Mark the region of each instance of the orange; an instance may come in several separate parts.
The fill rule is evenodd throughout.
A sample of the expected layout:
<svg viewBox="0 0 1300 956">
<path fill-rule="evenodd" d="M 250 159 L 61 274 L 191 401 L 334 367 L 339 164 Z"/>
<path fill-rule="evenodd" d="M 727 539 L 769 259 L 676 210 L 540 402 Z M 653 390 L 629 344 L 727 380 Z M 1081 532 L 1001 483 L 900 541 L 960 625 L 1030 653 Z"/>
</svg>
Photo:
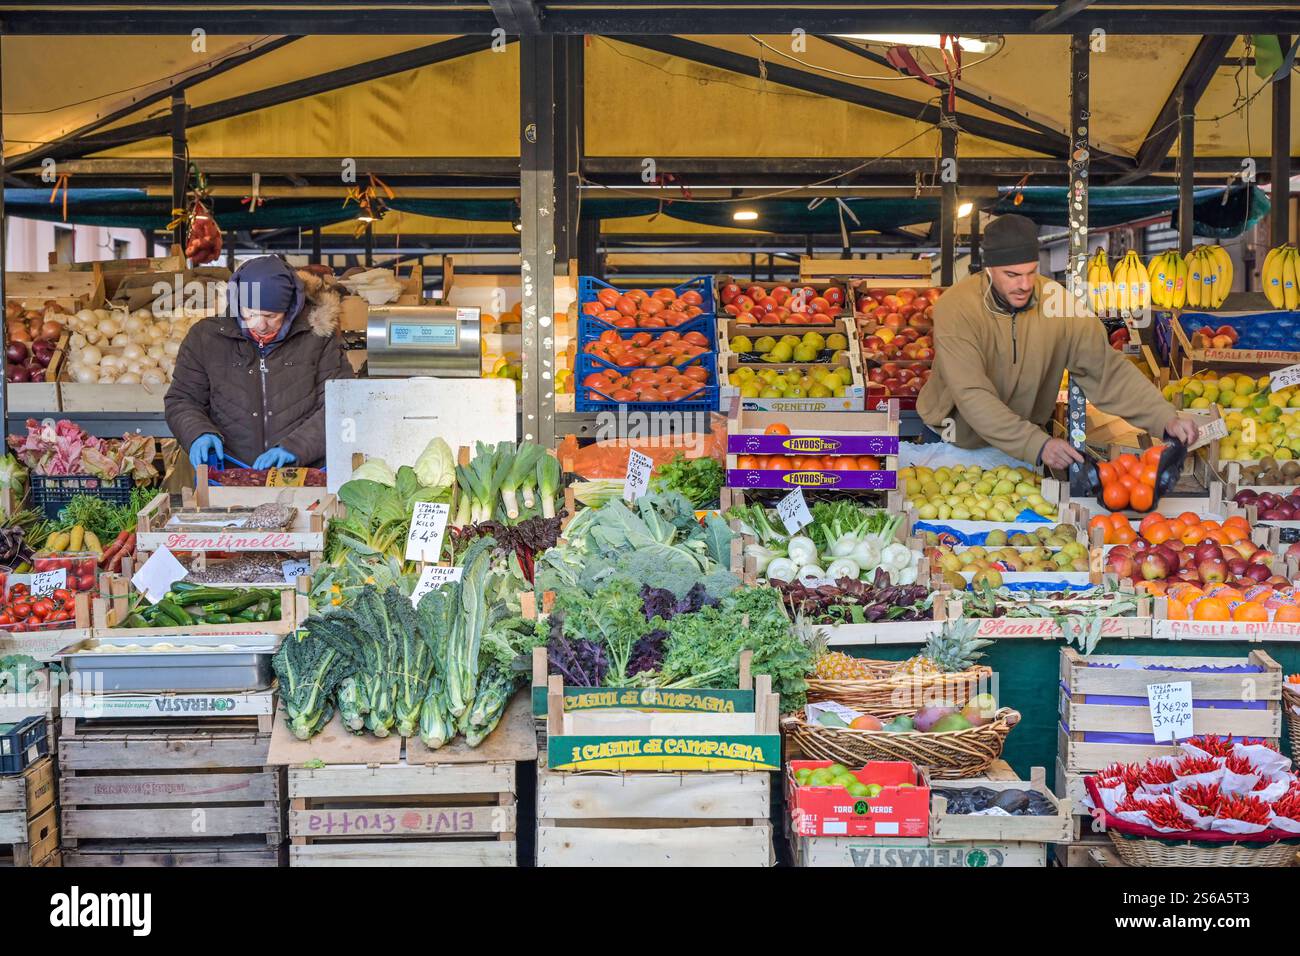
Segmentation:
<svg viewBox="0 0 1300 956">
<path fill-rule="evenodd" d="M 1167 618 L 1170 620 L 1188 620 L 1188 615 L 1187 607 L 1179 600 L 1175 598 L 1169 598 L 1167 602 Z"/>
<path fill-rule="evenodd" d="M 1144 466 L 1155 468 L 1158 464 L 1165 446 L 1153 446 L 1143 452 L 1141 460 Z"/>
<path fill-rule="evenodd" d="M 1153 544 L 1162 544 L 1171 538 L 1170 527 L 1168 522 L 1161 521 L 1150 526 L 1142 533 L 1144 537 Z"/>
<path fill-rule="evenodd" d="M 1160 513 L 1152 513 L 1144 517 L 1139 524 L 1139 531 L 1144 532 L 1151 525 L 1165 520 Z"/>
<path fill-rule="evenodd" d="M 786 471 L 794 469 L 793 463 L 790 458 L 782 455 L 776 455 L 769 458 L 767 464 L 767 468 L 773 470 L 782 470 Z"/>
<path fill-rule="evenodd" d="M 1193 613 L 1193 619 L 1199 621 L 1225 621 L 1230 619 L 1230 614 L 1227 602 L 1222 599 L 1214 597 L 1206 597 L 1197 601 Z"/>
<path fill-rule="evenodd" d="M 1121 454 L 1115 461 L 1118 471 L 1122 474 L 1132 474 L 1138 467 L 1139 463 L 1137 457 L 1131 454 Z"/>
<path fill-rule="evenodd" d="M 845 455 L 843 456 L 837 456 L 837 469 L 846 471 L 849 470 L 861 470 L 858 459 L 852 456 Z"/>
<path fill-rule="evenodd" d="M 1100 528 L 1103 535 L 1103 543 L 1108 544 L 1112 543 L 1111 539 L 1112 535 L 1112 529 L 1111 524 L 1106 515 L 1095 515 L 1090 520 L 1088 524 L 1089 536 L 1091 538 L 1093 529 Z"/>
<path fill-rule="evenodd" d="M 1300 623 L 1300 606 L 1292 605 L 1285 605 L 1280 607 L 1275 611 L 1273 619 L 1275 622 L 1294 623 Z"/>
<path fill-rule="evenodd" d="M 740 456 L 737 460 L 737 468 L 743 470 L 750 470 L 759 468 L 758 459 L 754 456 Z"/>
<path fill-rule="evenodd" d="M 1166 593 L 1170 596 L 1186 603 L 1204 596 L 1204 592 L 1198 587 L 1188 582 L 1180 582 L 1168 588 Z"/>
<path fill-rule="evenodd" d="M 1136 540 L 1137 534 L 1130 526 L 1125 525 L 1112 530 L 1113 543 L 1118 544 L 1130 544 Z"/>
<path fill-rule="evenodd" d="M 1114 530 L 1122 527 L 1129 527 L 1129 520 L 1122 514 L 1115 513 L 1108 516 L 1111 525 Z"/>
<path fill-rule="evenodd" d="M 1229 543 L 1236 543 L 1247 540 L 1250 537 L 1248 531 L 1235 524 L 1225 524 L 1221 531 L 1226 537 Z"/>
<path fill-rule="evenodd" d="M 1200 522 L 1201 527 L 1206 531 L 1217 530 L 1221 528 L 1220 523 L 1213 520 L 1207 519 Z"/>
<path fill-rule="evenodd" d="M 1207 531 L 1205 538 L 1223 546 L 1228 543 L 1227 535 L 1221 529 L 1215 528 Z"/>
<path fill-rule="evenodd" d="M 1243 602 L 1233 611 L 1232 620 L 1250 622 L 1267 622 L 1269 618 L 1268 612 L 1262 605 L 1251 602 Z"/>
<path fill-rule="evenodd" d="M 1195 545 L 1200 543 L 1205 537 L 1205 532 L 1198 524 L 1187 527 L 1181 538 L 1183 545 Z"/>
<path fill-rule="evenodd" d="M 1200 525 L 1200 517 L 1195 513 L 1190 511 L 1186 511 L 1177 516 L 1178 520 L 1188 527 Z"/>
<path fill-rule="evenodd" d="M 1118 484 L 1130 491 L 1139 484 L 1138 478 L 1134 472 L 1122 475 L 1119 479 Z"/>
<path fill-rule="evenodd" d="M 1130 490 L 1121 484 L 1117 483 L 1105 487 L 1103 491 L 1103 504 L 1113 512 L 1120 512 L 1129 505 Z"/>
<path fill-rule="evenodd" d="M 1117 480 L 1119 473 L 1115 465 L 1108 462 L 1100 462 L 1098 466 L 1099 480 L 1103 486 L 1113 483 Z"/>
<path fill-rule="evenodd" d="M 767 426 L 763 433 L 766 435 L 789 435 L 790 431 L 789 427 L 783 423 L 774 423 Z"/>
<path fill-rule="evenodd" d="M 1170 539 L 1176 538 L 1180 538 L 1186 529 L 1185 524 L 1179 519 L 1175 518 L 1168 522 L 1169 532 Z"/>
<path fill-rule="evenodd" d="M 1139 472 L 1139 479 L 1141 483 L 1150 487 L 1155 488 L 1157 477 L 1157 471 L 1155 467 L 1144 465 Z"/>
<path fill-rule="evenodd" d="M 1130 507 L 1137 512 L 1144 512 L 1149 511 L 1153 504 L 1154 494 L 1154 489 L 1150 486 L 1144 484 L 1138 486 L 1133 489 L 1130 497 Z"/>
<path fill-rule="evenodd" d="M 872 456 L 859 456 L 858 461 L 861 470 L 868 470 L 873 471 L 880 470 L 880 464 L 878 459 Z"/>
</svg>

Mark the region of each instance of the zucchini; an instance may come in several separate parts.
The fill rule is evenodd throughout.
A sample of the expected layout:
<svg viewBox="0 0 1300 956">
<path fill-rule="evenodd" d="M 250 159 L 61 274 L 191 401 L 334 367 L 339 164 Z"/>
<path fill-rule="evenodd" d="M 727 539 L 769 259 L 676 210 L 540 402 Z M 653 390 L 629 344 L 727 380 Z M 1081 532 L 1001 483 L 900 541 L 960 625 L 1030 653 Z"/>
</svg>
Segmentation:
<svg viewBox="0 0 1300 956">
<path fill-rule="evenodd" d="M 213 624 L 222 624 L 231 623 L 232 619 L 231 615 L 219 612 L 217 612 L 207 616 L 204 623 Z"/>
<path fill-rule="evenodd" d="M 147 628 L 151 625 L 138 613 L 132 612 L 125 620 L 122 626 L 129 628 Z"/>
<path fill-rule="evenodd" d="M 164 597 L 156 606 L 159 615 L 165 618 L 173 625 L 184 626 L 194 624 L 193 620 L 183 609 Z"/>
</svg>

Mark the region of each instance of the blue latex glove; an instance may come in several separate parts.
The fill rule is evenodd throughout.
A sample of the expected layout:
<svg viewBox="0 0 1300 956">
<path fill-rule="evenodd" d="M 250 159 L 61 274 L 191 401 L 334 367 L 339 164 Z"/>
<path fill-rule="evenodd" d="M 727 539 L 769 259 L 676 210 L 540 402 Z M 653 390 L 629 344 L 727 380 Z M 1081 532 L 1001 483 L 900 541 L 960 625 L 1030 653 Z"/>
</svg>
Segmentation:
<svg viewBox="0 0 1300 956">
<path fill-rule="evenodd" d="M 215 456 L 219 466 L 223 460 L 224 448 L 222 440 L 219 436 L 213 433 L 206 433 L 197 438 L 192 444 L 189 451 L 189 459 L 196 470 L 201 465 L 208 464 L 211 457 Z"/>
<path fill-rule="evenodd" d="M 267 450 L 254 461 L 253 468 L 257 470 L 284 467 L 292 464 L 297 460 L 295 455 L 278 446 Z"/>
</svg>

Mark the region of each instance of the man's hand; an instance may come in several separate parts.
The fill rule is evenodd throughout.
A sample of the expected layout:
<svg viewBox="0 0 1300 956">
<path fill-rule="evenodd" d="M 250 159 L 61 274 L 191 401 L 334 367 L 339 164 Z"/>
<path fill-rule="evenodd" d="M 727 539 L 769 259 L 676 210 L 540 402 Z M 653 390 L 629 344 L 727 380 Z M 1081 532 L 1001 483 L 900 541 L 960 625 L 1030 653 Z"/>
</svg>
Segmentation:
<svg viewBox="0 0 1300 956">
<path fill-rule="evenodd" d="M 1196 423 L 1192 418 L 1180 415 L 1168 424 L 1165 429 L 1166 436 L 1180 440 L 1184 445 L 1189 447 L 1195 443 L 1199 436 L 1199 429 Z"/>
<path fill-rule="evenodd" d="M 1053 438 L 1047 441 L 1040 454 L 1041 462 L 1054 470 L 1065 471 L 1071 463 L 1082 463 L 1084 459 L 1081 454 L 1066 441 L 1061 439 Z"/>
</svg>

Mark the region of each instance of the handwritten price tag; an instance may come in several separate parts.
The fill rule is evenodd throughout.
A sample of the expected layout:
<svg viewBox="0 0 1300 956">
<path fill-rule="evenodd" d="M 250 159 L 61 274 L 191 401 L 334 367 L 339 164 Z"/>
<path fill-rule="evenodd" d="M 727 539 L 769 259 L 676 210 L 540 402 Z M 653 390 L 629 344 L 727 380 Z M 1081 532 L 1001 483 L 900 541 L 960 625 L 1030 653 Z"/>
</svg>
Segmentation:
<svg viewBox="0 0 1300 956">
<path fill-rule="evenodd" d="M 812 517 L 806 503 L 802 488 L 797 487 L 777 503 L 777 511 L 788 532 L 793 535 L 812 522 Z"/>
<path fill-rule="evenodd" d="M 1157 743 L 1166 740 L 1173 742 L 1193 736 L 1193 716 L 1192 685 L 1190 681 L 1148 685 L 1147 690 L 1154 738 Z"/>
<path fill-rule="evenodd" d="M 626 502 L 634 502 L 647 493 L 653 468 L 653 460 L 644 454 L 633 450 L 629 455 L 623 497 Z"/>
<path fill-rule="evenodd" d="M 438 561 L 441 552 L 444 534 L 449 514 L 449 506 L 445 503 L 415 502 L 406 545 L 405 556 L 407 560 L 431 563 Z"/>
<path fill-rule="evenodd" d="M 311 566 L 309 561 L 304 561 L 290 560 L 282 563 L 282 570 L 284 579 L 286 583 L 292 584 L 296 583 L 298 577 L 303 576 L 310 576 L 312 572 Z"/>
<path fill-rule="evenodd" d="M 426 565 L 423 569 L 420 577 L 412 593 L 411 598 L 413 604 L 418 605 L 421 598 L 429 592 L 448 582 L 460 581 L 463 568 L 437 565 Z"/>
<path fill-rule="evenodd" d="M 51 571 L 35 572 L 31 575 L 30 589 L 32 594 L 36 596 L 43 596 L 51 594 L 57 589 L 64 588 L 66 584 L 67 573 L 66 569 L 56 569 Z"/>
<path fill-rule="evenodd" d="M 1288 387 L 1300 384 L 1300 364 L 1286 367 L 1270 374 L 1270 391 L 1274 393 Z"/>
<path fill-rule="evenodd" d="M 1194 450 L 1210 443 L 1227 437 L 1228 433 L 1226 421 L 1221 418 L 1202 423 L 1198 421 L 1198 427 L 1199 431 L 1197 441 L 1188 447 L 1189 451 Z"/>
</svg>

